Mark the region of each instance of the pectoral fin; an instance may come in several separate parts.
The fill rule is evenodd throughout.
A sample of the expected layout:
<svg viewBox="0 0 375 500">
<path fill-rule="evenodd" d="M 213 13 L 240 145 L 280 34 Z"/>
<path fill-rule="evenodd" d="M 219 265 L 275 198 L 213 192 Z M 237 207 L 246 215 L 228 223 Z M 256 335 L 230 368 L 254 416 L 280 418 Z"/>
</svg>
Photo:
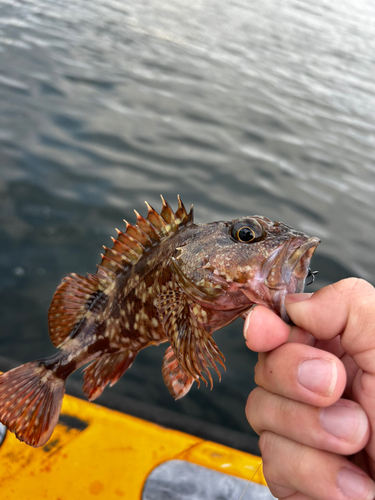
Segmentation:
<svg viewBox="0 0 375 500">
<path fill-rule="evenodd" d="M 210 382 L 211 388 L 213 384 L 212 377 L 208 368 L 209 367 L 213 368 L 221 380 L 221 376 L 216 364 L 219 363 L 225 368 L 223 361 L 225 359 L 212 338 L 206 331 L 195 315 L 193 311 L 195 305 L 193 301 L 186 295 L 177 282 L 171 282 L 169 290 L 159 295 L 157 304 L 160 320 L 168 337 L 177 360 L 182 369 L 199 384 L 200 378 L 208 385 L 203 373 L 207 376 Z"/>
<path fill-rule="evenodd" d="M 162 373 L 164 381 L 167 387 L 171 394 L 176 400 L 182 398 L 190 389 L 194 381 L 193 377 L 189 375 L 182 369 L 177 360 L 173 350 L 171 346 L 166 350 L 163 360 L 162 367 Z"/>
<path fill-rule="evenodd" d="M 177 259 L 173 258 L 172 257 L 170 265 L 172 271 L 180 287 L 187 296 L 194 302 L 196 302 L 203 306 L 206 306 L 212 309 L 215 309 L 215 300 L 223 293 L 222 289 L 211 287 L 209 288 L 197 285 L 184 274 L 179 264 Z"/>
</svg>

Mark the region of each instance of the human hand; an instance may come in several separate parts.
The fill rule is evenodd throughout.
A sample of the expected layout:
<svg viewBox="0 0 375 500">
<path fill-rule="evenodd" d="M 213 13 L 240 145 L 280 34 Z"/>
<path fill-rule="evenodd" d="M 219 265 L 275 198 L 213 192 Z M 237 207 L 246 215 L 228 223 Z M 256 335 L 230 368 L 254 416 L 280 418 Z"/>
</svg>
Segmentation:
<svg viewBox="0 0 375 500">
<path fill-rule="evenodd" d="M 264 475 L 271 491 L 276 498 L 292 500 L 373 500 L 375 496 L 375 376 L 375 289 L 366 281 L 350 278 L 326 287 L 313 294 L 298 294 L 287 296 L 286 309 L 295 326 L 286 325 L 273 311 L 257 305 L 245 321 L 244 331 L 247 347 L 260 353 L 255 370 L 255 380 L 258 386 L 249 396 L 246 407 L 246 413 L 249 423 L 260 436 L 259 444 L 262 454 Z"/>
</svg>

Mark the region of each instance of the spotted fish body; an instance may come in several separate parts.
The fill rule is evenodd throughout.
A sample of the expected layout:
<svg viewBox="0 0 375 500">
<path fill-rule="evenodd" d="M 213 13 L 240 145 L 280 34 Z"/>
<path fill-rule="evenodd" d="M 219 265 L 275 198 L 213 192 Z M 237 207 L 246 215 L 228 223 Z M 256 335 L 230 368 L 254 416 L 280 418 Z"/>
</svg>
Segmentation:
<svg viewBox="0 0 375 500">
<path fill-rule="evenodd" d="M 74 274 L 67 276 L 57 288 L 48 313 L 50 337 L 59 352 L 51 357 L 25 364 L 0 376 L 0 420 L 21 440 L 33 446 L 41 446 L 47 442 L 58 420 L 67 377 L 85 363 L 83 391 L 91 401 L 97 398 L 108 384 L 113 385 L 131 365 L 139 350 L 152 344 L 170 342 L 162 363 L 163 378 L 172 395 L 177 399 L 186 394 L 195 380 L 213 383 L 209 367 L 220 375 L 217 364 L 224 366 L 224 357 L 212 338 L 212 333 L 240 316 L 244 317 L 254 304 L 266 305 L 288 321 L 284 305 L 285 294 L 303 291 L 311 257 L 319 241 L 278 222 L 259 216 L 242 218 L 234 221 L 194 225 L 192 208 L 188 214 L 179 197 L 176 213 L 162 197 L 163 206 L 160 214 L 147 204 L 148 214 L 146 219 L 136 212 L 136 225 L 127 224 L 124 232 L 119 231 L 112 248 L 106 248 L 96 274 L 84 277 Z"/>
</svg>

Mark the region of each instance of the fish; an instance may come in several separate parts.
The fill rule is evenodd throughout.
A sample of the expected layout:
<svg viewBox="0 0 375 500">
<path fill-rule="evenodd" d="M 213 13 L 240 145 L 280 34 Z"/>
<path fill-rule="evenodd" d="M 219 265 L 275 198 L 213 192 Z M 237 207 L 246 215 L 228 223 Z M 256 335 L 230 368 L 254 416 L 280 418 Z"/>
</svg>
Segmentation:
<svg viewBox="0 0 375 500">
<path fill-rule="evenodd" d="M 83 365 L 83 391 L 90 401 L 95 400 L 109 383 L 112 387 L 132 364 L 138 352 L 143 348 L 165 342 L 169 343 L 162 362 L 162 377 L 172 396 L 177 400 L 187 394 L 194 382 L 214 385 L 210 369 L 222 380 L 218 364 L 225 368 L 225 359 L 212 337 L 214 332 L 241 316 L 245 318 L 254 305 L 261 304 L 276 312 L 285 321 L 290 322 L 284 303 L 286 294 L 303 292 L 307 276 L 314 276 L 309 267 L 311 258 L 320 240 L 279 222 L 257 215 L 203 224 L 193 223 L 193 206 L 187 211 L 179 196 L 176 212 L 161 195 L 162 207 L 160 214 L 146 202 L 148 214 L 145 218 L 136 211 L 136 223 L 125 222 L 125 231 L 118 230 L 111 248 L 106 247 L 96 273 L 83 276 L 73 273 L 64 278 L 56 289 L 48 313 L 49 333 L 51 341 L 58 350 L 54 355 L 21 365 L 0 375 L 0 421 L 22 441 L 33 447 L 43 446 L 50 438 L 59 418 L 67 378 Z"/>
</svg>

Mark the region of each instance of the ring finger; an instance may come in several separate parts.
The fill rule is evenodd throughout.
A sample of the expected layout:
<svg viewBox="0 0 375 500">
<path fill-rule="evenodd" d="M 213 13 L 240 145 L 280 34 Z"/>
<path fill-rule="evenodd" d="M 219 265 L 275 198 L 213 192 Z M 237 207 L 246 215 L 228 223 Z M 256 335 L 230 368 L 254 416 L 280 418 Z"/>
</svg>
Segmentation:
<svg viewBox="0 0 375 500">
<path fill-rule="evenodd" d="M 261 388 L 256 388 L 249 396 L 246 407 L 246 416 L 253 429 L 260 435 L 265 431 L 269 431 L 308 446 L 344 455 L 354 454 L 366 446 L 370 433 L 368 420 L 364 411 L 356 402 L 342 399 L 332 406 L 324 408 L 318 408 L 277 395 L 271 393 Z"/>
</svg>

